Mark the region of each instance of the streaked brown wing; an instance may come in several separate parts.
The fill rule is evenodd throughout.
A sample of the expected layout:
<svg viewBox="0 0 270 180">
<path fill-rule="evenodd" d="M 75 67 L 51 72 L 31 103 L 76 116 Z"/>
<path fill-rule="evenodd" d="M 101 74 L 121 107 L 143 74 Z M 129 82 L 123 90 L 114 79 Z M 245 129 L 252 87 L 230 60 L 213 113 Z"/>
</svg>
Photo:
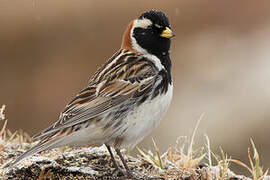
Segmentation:
<svg viewBox="0 0 270 180">
<path fill-rule="evenodd" d="M 129 53 L 124 59 L 122 59 L 115 57 L 116 60 L 111 60 L 111 63 L 104 64 L 103 68 L 99 69 L 99 73 L 95 75 L 91 82 L 95 81 L 97 83 L 95 84 L 90 83 L 90 86 L 82 90 L 65 108 L 58 121 L 51 126 L 32 138 L 50 137 L 59 131 L 86 121 L 103 114 L 126 103 L 132 99 L 141 98 L 143 95 L 151 90 L 158 77 L 158 72 L 151 62 L 144 58 L 137 59 L 139 58 L 134 54 Z M 124 55 L 120 53 L 121 57 Z"/>
</svg>

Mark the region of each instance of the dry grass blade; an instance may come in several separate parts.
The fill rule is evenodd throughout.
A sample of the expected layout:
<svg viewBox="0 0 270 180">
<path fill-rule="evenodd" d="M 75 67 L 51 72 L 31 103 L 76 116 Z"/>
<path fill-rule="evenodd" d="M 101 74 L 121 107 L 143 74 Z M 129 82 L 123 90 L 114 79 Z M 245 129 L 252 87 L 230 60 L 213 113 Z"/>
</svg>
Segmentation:
<svg viewBox="0 0 270 180">
<path fill-rule="evenodd" d="M 6 139 L 6 133 L 7 119 L 6 121 L 5 118 L 5 112 L 4 114 L 6 106 L 7 105 L 2 105 L 2 107 L 0 109 L 0 120 L 5 120 L 4 125 L 3 126 L 1 129 L 0 134 L 0 138 L 5 141 Z"/>
<path fill-rule="evenodd" d="M 160 168 L 161 169 L 163 168 L 162 157 L 163 156 L 165 155 L 160 156 L 160 153 L 158 148 L 154 140 L 155 139 L 152 139 L 153 143 L 154 149 L 155 154 L 151 153 L 153 152 L 149 150 L 148 152 L 142 150 L 138 148 L 137 149 L 142 157 L 142 159 L 156 167 Z"/>
<path fill-rule="evenodd" d="M 4 114 L 6 106 L 7 105 L 2 105 L 2 107 L 0 109 L 0 119 L 3 120 L 5 119 L 5 112 Z"/>
<path fill-rule="evenodd" d="M 229 161 L 241 166 L 245 168 L 252 174 L 252 172 L 251 168 L 246 165 L 246 164 L 239 160 L 235 159 L 228 159 Z"/>
<path fill-rule="evenodd" d="M 147 152 L 144 150 L 142 150 L 138 148 L 136 149 L 138 150 L 140 154 L 142 159 L 147 162 L 151 164 L 155 167 L 161 168 L 160 165 L 159 161 L 157 159 L 150 150 Z"/>
<path fill-rule="evenodd" d="M 175 147 L 171 147 L 162 155 L 161 156 L 158 147 L 153 138 L 154 154 L 150 151 L 144 151 L 138 148 L 137 147 L 138 150 L 141 155 L 142 159 L 148 162 L 156 167 L 158 167 L 161 169 L 165 167 L 171 167 L 173 166 L 174 168 L 183 169 L 196 168 L 201 161 L 205 158 L 206 153 L 203 153 L 203 148 L 201 148 L 194 150 L 193 147 L 194 140 L 199 124 L 202 119 L 204 115 L 203 113 L 198 120 L 195 127 L 189 144 L 185 137 L 185 141 L 183 141 L 180 146 L 179 139 L 178 137 L 177 143 Z M 185 151 L 186 144 L 187 145 L 189 145 L 187 151 Z"/>
<path fill-rule="evenodd" d="M 6 129 L 7 123 L 7 119 L 4 123 L 4 124 L 0 132 L 0 136 L 1 138 L 4 133 Z"/>
<path fill-rule="evenodd" d="M 8 137 L 12 136 L 14 134 L 8 129 L 6 129 L 6 133 Z"/>
<path fill-rule="evenodd" d="M 204 113 L 202 113 L 198 120 L 197 121 L 197 122 L 195 126 L 194 130 L 192 134 L 190 145 L 188 151 L 188 156 L 191 156 L 192 154 L 193 147 L 192 149 L 193 146 L 195 135 L 197 131 L 198 127 L 200 123 L 200 122 L 204 116 Z"/>
<path fill-rule="evenodd" d="M 32 143 L 33 142 L 31 136 L 27 133 L 23 131 L 23 133 L 22 134 L 25 140 L 25 142 Z"/>
<path fill-rule="evenodd" d="M 250 139 L 252 145 L 253 153 L 253 158 L 255 161 L 254 172 L 257 179 L 258 177 L 258 179 L 263 176 L 263 172 L 261 167 L 260 166 L 260 161 L 258 152 L 252 139 Z"/>
<path fill-rule="evenodd" d="M 203 148 L 201 148 L 194 150 L 192 148 L 189 155 L 188 152 L 185 151 L 185 145 L 189 143 L 186 140 L 185 142 L 180 144 L 180 140 L 178 138 L 177 142 L 177 146 L 173 147 L 170 147 L 164 156 L 164 162 L 168 164 L 173 164 L 175 168 L 182 169 L 196 168 L 205 156 L 207 154 L 203 153 Z"/>
<path fill-rule="evenodd" d="M 18 134 L 20 147 L 21 148 L 23 149 L 23 143 L 25 142 L 24 139 L 22 130 L 19 130 Z"/>
<path fill-rule="evenodd" d="M 218 167 L 219 165 L 220 173 L 220 178 L 222 179 L 226 179 L 227 175 L 227 172 L 229 168 L 229 160 L 227 154 L 225 154 L 222 148 L 220 148 L 221 152 L 221 162 L 220 160 Z"/>
<path fill-rule="evenodd" d="M 158 166 L 162 169 L 163 169 L 162 162 L 160 155 L 159 150 L 153 138 L 152 139 L 153 143 L 156 155 L 158 159 Z"/>
<path fill-rule="evenodd" d="M 211 152 L 213 156 L 217 162 L 218 164 L 217 163 L 218 170 L 215 174 L 217 180 L 219 180 L 228 179 L 228 175 L 229 167 L 231 160 L 230 162 L 230 158 L 228 158 L 228 155 L 224 153 L 223 149 L 220 146 L 220 149 L 221 155 L 219 156 L 215 154 L 212 152 Z"/>
<path fill-rule="evenodd" d="M 254 166 L 253 161 L 251 156 L 251 152 L 249 147 L 248 150 L 248 158 L 250 163 L 251 169 L 252 175 L 253 173 Z"/>
<path fill-rule="evenodd" d="M 206 134 L 204 135 L 206 139 L 206 145 L 207 149 L 208 157 L 209 166 L 212 166 L 211 152 L 210 144 L 210 140 L 208 136 Z"/>
<path fill-rule="evenodd" d="M 253 140 L 251 139 L 250 139 L 252 147 L 253 153 L 253 159 L 252 157 L 250 148 L 248 148 L 248 157 L 250 165 L 250 167 L 239 160 L 231 159 L 230 158 L 230 162 L 233 162 L 245 168 L 252 174 L 253 180 L 261 180 L 265 178 L 266 175 L 267 177 L 268 171 L 267 169 L 264 173 L 263 170 L 262 166 L 261 168 L 259 154 L 257 150 Z"/>
<path fill-rule="evenodd" d="M 9 137 L 8 141 L 12 141 L 15 137 L 17 135 L 17 131 L 16 131 L 10 136 Z"/>
<path fill-rule="evenodd" d="M 263 180 L 268 174 L 268 168 L 263 175 L 259 180 Z"/>
<path fill-rule="evenodd" d="M 253 176 L 254 180 L 256 180 L 263 179 L 265 175 L 264 174 L 266 173 L 263 173 L 263 169 L 260 165 L 260 161 L 259 154 L 256 148 L 253 140 L 251 139 L 250 139 L 253 151 L 253 156 L 254 162 L 253 164 L 251 158 L 251 154 L 249 151 L 249 156 L 250 162 L 252 165 Z"/>
</svg>

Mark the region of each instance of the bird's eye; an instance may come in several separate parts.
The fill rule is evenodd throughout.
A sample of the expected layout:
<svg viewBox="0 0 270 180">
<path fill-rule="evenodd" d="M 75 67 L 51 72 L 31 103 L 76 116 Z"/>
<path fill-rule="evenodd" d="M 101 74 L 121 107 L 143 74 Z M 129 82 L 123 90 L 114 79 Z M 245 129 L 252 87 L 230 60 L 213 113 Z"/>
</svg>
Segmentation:
<svg viewBox="0 0 270 180">
<path fill-rule="evenodd" d="M 148 26 L 147 29 L 150 30 L 154 28 L 152 26 Z"/>
<path fill-rule="evenodd" d="M 148 26 L 147 29 L 147 33 L 151 33 L 152 35 L 154 33 L 154 29 L 153 26 Z M 145 33 L 146 35 L 146 32 L 144 32 Z"/>
</svg>

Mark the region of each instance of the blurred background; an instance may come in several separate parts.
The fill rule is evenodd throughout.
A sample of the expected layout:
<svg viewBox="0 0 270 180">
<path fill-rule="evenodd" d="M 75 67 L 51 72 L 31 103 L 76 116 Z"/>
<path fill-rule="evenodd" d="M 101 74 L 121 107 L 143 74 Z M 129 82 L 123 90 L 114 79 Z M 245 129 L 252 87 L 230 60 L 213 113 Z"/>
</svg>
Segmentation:
<svg viewBox="0 0 270 180">
<path fill-rule="evenodd" d="M 173 65 L 174 91 L 174 98 L 168 113 L 157 129 L 138 146 L 147 149 L 152 147 L 151 137 L 154 137 L 161 151 L 165 151 L 170 145 L 174 145 L 178 136 L 190 136 L 200 115 L 205 114 L 197 132 L 195 148 L 205 144 L 204 133 L 209 136 L 213 151 L 218 152 L 220 146 L 233 158 L 240 159 L 247 163 L 247 149 L 250 145 L 249 138 L 253 138 L 261 156 L 264 167 L 270 168 L 270 143 L 269 139 L 270 115 L 270 20 L 270 2 L 266 0 L 257 1 L 251 0 L 228 0 L 224 1 L 206 0 L 139 1 L 73 0 L 48 0 L 44 1 L 32 0 L 0 0 L 0 104 L 7 104 L 8 127 L 12 130 L 22 129 L 33 135 L 57 120 L 59 114 L 72 97 L 85 86 L 90 75 L 114 53 L 120 47 L 122 34 L 130 20 L 134 19 L 144 11 L 154 8 L 164 11 L 169 17 L 176 36 L 173 40 L 171 50 L 171 57 Z"/>
</svg>

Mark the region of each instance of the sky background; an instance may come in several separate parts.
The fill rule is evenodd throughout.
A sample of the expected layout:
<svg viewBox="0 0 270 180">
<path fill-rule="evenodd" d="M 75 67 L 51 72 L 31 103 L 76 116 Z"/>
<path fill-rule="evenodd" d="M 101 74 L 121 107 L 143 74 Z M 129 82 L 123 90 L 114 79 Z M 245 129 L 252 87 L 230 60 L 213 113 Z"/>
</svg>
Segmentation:
<svg viewBox="0 0 270 180">
<path fill-rule="evenodd" d="M 247 149 L 250 145 L 249 139 L 253 138 L 262 159 L 262 163 L 266 168 L 270 168 L 270 145 L 269 138 L 270 116 L 270 59 L 270 13 L 269 9 L 270 1 L 264 0 L 257 1 L 251 0 L 226 0 L 221 1 L 209 0 L 136 1 L 76 0 L 48 0 L 44 1 L 34 0 L 0 0 L 0 104 L 7 104 L 8 127 L 12 130 L 22 129 L 32 135 L 47 127 L 58 118 L 59 114 L 75 94 L 86 85 L 88 79 L 95 71 L 101 65 L 120 47 L 122 34 L 130 20 L 137 18 L 145 10 L 156 9 L 164 11 L 169 17 L 174 32 L 177 36 L 172 40 L 171 55 L 173 67 L 172 71 L 174 83 L 174 97 L 168 113 L 159 126 L 139 146 L 147 149 L 152 147 L 151 138 L 154 137 L 161 151 L 165 151 L 170 145 L 174 145 L 178 136 L 191 136 L 197 120 L 201 114 L 205 114 L 199 126 L 195 140 L 195 148 L 205 144 L 204 133 L 209 136 L 213 150 L 217 153 L 220 146 L 233 158 L 240 159 L 247 163 Z"/>
</svg>

